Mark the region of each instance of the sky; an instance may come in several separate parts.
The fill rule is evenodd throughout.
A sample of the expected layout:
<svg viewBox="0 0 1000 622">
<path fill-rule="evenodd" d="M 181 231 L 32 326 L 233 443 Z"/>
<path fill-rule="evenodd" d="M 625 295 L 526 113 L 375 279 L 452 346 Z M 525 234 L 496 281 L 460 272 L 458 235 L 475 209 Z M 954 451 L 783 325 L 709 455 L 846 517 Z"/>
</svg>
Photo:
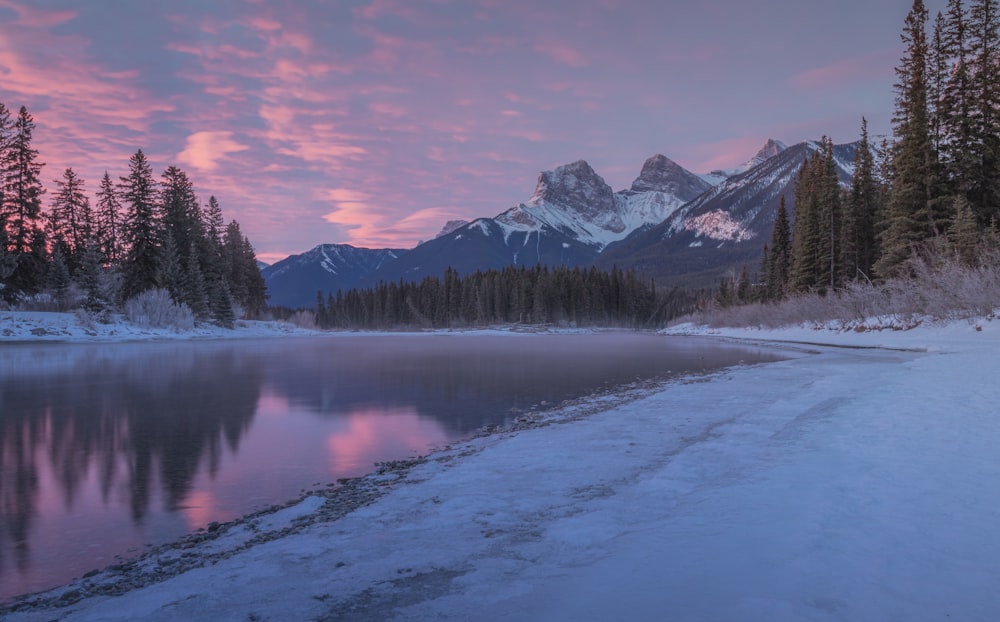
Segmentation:
<svg viewBox="0 0 1000 622">
<path fill-rule="evenodd" d="M 902 53 L 899 33 L 912 0 L 770 0 L 762 3 L 739 0 L 239 0 L 130 1 L 126 0 L 0 0 L 0 101 L 13 110 L 25 105 L 36 121 L 34 139 L 48 189 L 71 166 L 93 194 L 106 170 L 115 178 L 127 174 L 129 156 L 142 148 L 157 175 L 173 164 L 188 173 L 202 202 L 216 195 L 227 219 L 237 219 L 262 260 L 272 262 L 322 243 L 344 243 L 373 248 L 409 248 L 436 235 L 447 220 L 492 216 L 530 198 L 538 173 L 583 158 L 617 191 L 630 186 L 647 158 L 660 152 L 696 174 L 741 164 L 771 137 L 790 144 L 827 135 L 839 143 L 857 140 L 863 115 L 874 135 L 890 133 L 895 67 Z M 932 14 L 944 8 L 944 0 L 927 1 Z"/>
</svg>

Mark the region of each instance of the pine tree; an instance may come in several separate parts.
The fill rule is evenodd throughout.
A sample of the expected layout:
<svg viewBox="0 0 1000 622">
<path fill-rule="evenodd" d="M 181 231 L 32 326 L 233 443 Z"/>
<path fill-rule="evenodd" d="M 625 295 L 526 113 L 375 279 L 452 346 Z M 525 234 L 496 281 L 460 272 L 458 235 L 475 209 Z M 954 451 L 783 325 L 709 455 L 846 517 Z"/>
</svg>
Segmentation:
<svg viewBox="0 0 1000 622">
<path fill-rule="evenodd" d="M 107 309 L 109 302 L 102 293 L 101 278 L 103 257 L 98 242 L 92 238 L 88 242 L 82 255 L 79 271 L 78 282 L 85 294 L 84 308 L 93 313 L 98 313 Z"/>
<path fill-rule="evenodd" d="M 864 279 L 870 281 L 873 264 L 876 256 L 875 224 L 879 199 L 878 184 L 875 173 L 875 163 L 869 139 L 867 120 L 863 118 L 860 139 L 855 153 L 854 168 L 850 193 L 845 208 L 843 224 L 842 258 L 843 274 L 846 280 Z"/>
<path fill-rule="evenodd" d="M 792 262 L 790 280 L 790 287 L 792 291 L 802 292 L 810 290 L 819 284 L 819 273 L 820 241 L 822 236 L 818 198 L 818 188 L 817 179 L 821 165 L 819 152 L 814 152 L 812 156 L 804 161 L 796 181 L 794 226 L 792 242 Z"/>
<path fill-rule="evenodd" d="M 71 168 L 66 168 L 61 179 L 55 181 L 57 188 L 50 211 L 49 230 L 49 237 L 52 244 L 62 244 L 71 273 L 75 272 L 80 262 L 80 258 L 86 247 L 87 242 L 93 235 L 93 216 L 88 198 L 85 193 L 84 182 Z"/>
<path fill-rule="evenodd" d="M 162 175 L 159 197 L 160 201 L 159 211 L 162 224 L 162 234 L 169 233 L 173 238 L 175 246 L 181 253 L 180 262 L 185 273 L 192 268 L 191 261 L 198 261 L 198 255 L 189 253 L 189 249 L 198 243 L 201 233 L 200 209 L 191 182 L 184 171 L 174 166 L 169 166 Z"/>
<path fill-rule="evenodd" d="M 934 178 L 935 162 L 931 141 L 927 100 L 927 63 L 928 47 L 925 29 L 927 11 L 922 0 L 915 0 L 906 20 L 901 38 L 906 47 L 906 51 L 896 72 L 898 77 L 894 129 L 896 140 L 894 146 L 892 187 L 881 244 L 882 252 L 874 270 L 884 278 L 897 275 L 917 244 L 940 232 L 936 230 L 937 223 L 932 215 L 932 202 L 937 185 Z"/>
<path fill-rule="evenodd" d="M 6 242 L 3 249 L 5 252 L 9 243 L 6 220 L 7 214 L 7 208 L 5 198 L 7 190 L 7 173 L 6 168 L 8 164 L 10 156 L 10 149 L 13 137 L 14 123 L 10 115 L 10 110 L 0 101 L 0 218 L 4 224 L 4 230 L 3 232 Z"/>
<path fill-rule="evenodd" d="M 972 145 L 974 154 L 973 163 L 975 167 L 969 195 L 970 202 L 982 226 L 986 226 L 992 219 L 1000 214 L 1000 7 L 997 0 L 971 0 L 969 11 L 969 50 L 971 62 L 971 80 L 974 85 L 970 108 L 970 122 L 972 134 L 977 138 Z"/>
<path fill-rule="evenodd" d="M 842 217 L 840 184 L 834 156 L 832 139 L 824 137 L 821 143 L 822 151 L 819 160 L 820 167 L 817 172 L 818 176 L 816 186 L 820 234 L 818 238 L 818 253 L 817 262 L 818 268 L 817 285 L 822 288 L 828 287 L 832 290 L 839 287 L 841 271 L 839 263 Z"/>
<path fill-rule="evenodd" d="M 971 123 L 971 106 L 973 91 L 970 72 L 967 13 L 961 0 L 949 0 L 942 40 L 949 65 L 948 74 L 938 109 L 942 138 L 939 148 L 939 156 L 945 169 L 951 192 L 968 197 L 975 175 L 975 151 L 973 146 L 976 141 Z"/>
<path fill-rule="evenodd" d="M 129 176 L 121 178 L 120 195 L 127 209 L 125 228 L 126 253 L 123 268 L 123 280 L 120 295 L 123 301 L 145 291 L 158 286 L 158 276 L 160 259 L 158 246 L 160 238 L 156 211 L 157 193 L 151 167 L 141 149 L 129 159 Z"/>
<path fill-rule="evenodd" d="M 946 109 L 944 103 L 950 65 L 950 53 L 946 42 L 948 25 L 944 15 L 940 11 L 935 17 L 933 32 L 928 52 L 928 101 L 931 138 L 935 151 L 940 152 L 944 141 L 945 124 L 943 119 Z"/>
<path fill-rule="evenodd" d="M 65 257 L 58 246 L 53 251 L 49 270 L 48 271 L 47 285 L 52 290 L 58 304 L 62 308 L 67 304 L 67 296 L 71 281 L 70 274 Z"/>
<path fill-rule="evenodd" d="M 174 303 L 179 304 L 187 302 L 184 280 L 186 275 L 180 262 L 180 255 L 171 233 L 165 232 L 162 236 L 161 245 L 158 252 L 159 258 L 155 280 L 157 286 L 166 289 Z"/>
<path fill-rule="evenodd" d="M 198 248 L 196 240 L 190 240 L 187 256 L 187 268 L 182 272 L 181 283 L 181 295 L 183 300 L 199 320 L 205 320 L 210 318 L 210 311 L 209 298 L 204 277 L 198 258 Z"/>
<path fill-rule="evenodd" d="M 959 196 L 956 201 L 956 215 L 949 232 L 949 236 L 960 260 L 967 266 L 974 266 L 977 261 L 977 251 L 979 243 L 979 229 L 977 225 L 976 218 L 965 196 Z"/>
<path fill-rule="evenodd" d="M 785 197 L 782 195 L 773 228 L 770 246 L 766 261 L 767 265 L 765 286 L 767 300 L 779 300 L 787 296 L 792 260 L 792 236 L 786 206 Z"/>
<path fill-rule="evenodd" d="M 0 166 L 0 183 L 3 200 L 0 211 L 4 214 L 8 230 L 10 251 L 14 253 L 18 263 L 8 280 L 8 285 L 13 291 L 29 293 L 36 291 L 41 284 L 40 276 L 44 273 L 45 253 L 39 254 L 39 246 L 44 247 L 45 241 L 40 221 L 41 197 L 45 193 L 40 181 L 41 168 L 45 165 L 37 161 L 38 153 L 31 145 L 33 131 L 35 127 L 33 118 L 22 105 L 11 128 Z"/>
<path fill-rule="evenodd" d="M 119 263 L 122 258 L 122 240 L 123 228 L 121 204 L 109 174 L 106 170 L 96 194 L 95 236 L 103 257 L 103 261 L 114 265 Z"/>
</svg>

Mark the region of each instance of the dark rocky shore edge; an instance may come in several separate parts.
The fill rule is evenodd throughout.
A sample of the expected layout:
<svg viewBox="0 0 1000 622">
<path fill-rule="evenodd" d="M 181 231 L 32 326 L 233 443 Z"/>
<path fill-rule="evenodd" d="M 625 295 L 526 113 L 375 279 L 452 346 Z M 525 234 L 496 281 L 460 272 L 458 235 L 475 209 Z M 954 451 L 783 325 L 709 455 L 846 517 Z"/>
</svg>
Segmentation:
<svg viewBox="0 0 1000 622">
<path fill-rule="evenodd" d="M 125 558 L 101 570 L 93 570 L 65 585 L 41 592 L 16 596 L 0 604 L 0 617 L 10 613 L 67 607 L 87 598 L 118 595 L 164 581 L 193 569 L 209 566 L 258 545 L 298 533 L 315 524 L 335 521 L 358 509 L 374 502 L 397 486 L 415 482 L 407 481 L 412 468 L 430 461 L 450 463 L 478 452 L 488 446 L 480 440 L 488 438 L 500 439 L 526 430 L 573 422 L 643 398 L 677 383 L 708 382 L 728 370 L 724 369 L 699 372 L 635 382 L 625 386 L 566 401 L 550 408 L 543 404 L 541 409 L 518 414 L 512 423 L 502 426 L 486 426 L 471 436 L 415 458 L 376 463 L 374 471 L 363 476 L 339 479 L 337 483 L 305 491 L 297 498 L 282 504 L 276 504 L 225 523 L 212 523 L 175 541 L 150 548 L 137 557 Z M 313 507 L 298 515 L 295 509 L 311 501 Z M 228 535 L 236 542 L 225 543 Z"/>
</svg>

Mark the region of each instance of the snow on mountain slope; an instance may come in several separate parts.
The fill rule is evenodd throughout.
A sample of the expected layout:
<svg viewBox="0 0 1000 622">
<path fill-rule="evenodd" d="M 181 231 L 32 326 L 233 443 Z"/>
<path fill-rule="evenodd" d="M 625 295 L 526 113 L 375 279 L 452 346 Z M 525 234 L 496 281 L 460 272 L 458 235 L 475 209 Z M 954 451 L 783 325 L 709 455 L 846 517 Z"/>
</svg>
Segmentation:
<svg viewBox="0 0 1000 622">
<path fill-rule="evenodd" d="M 609 185 L 584 160 L 541 173 L 532 197 L 527 201 L 497 216 L 494 220 L 505 229 L 505 238 L 515 231 L 525 232 L 538 231 L 547 226 L 600 250 L 612 242 L 623 239 L 640 227 L 659 223 L 681 206 L 710 188 L 707 183 L 662 155 L 657 154 L 646 161 L 640 174 L 630 189 L 614 193 Z"/>
<path fill-rule="evenodd" d="M 728 169 L 718 169 L 705 174 L 698 176 L 713 186 L 719 184 L 734 176 L 741 174 L 757 166 L 787 149 L 786 145 L 780 141 L 772 139 L 768 139 L 764 146 L 750 159 L 739 166 Z"/>
</svg>

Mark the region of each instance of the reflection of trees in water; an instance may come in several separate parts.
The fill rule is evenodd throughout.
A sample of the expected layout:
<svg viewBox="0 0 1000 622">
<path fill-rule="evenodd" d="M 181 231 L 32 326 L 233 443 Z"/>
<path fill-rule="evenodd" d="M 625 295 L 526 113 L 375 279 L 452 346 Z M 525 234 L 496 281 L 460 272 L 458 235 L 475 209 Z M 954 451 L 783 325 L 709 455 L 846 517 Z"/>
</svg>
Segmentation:
<svg viewBox="0 0 1000 622">
<path fill-rule="evenodd" d="M 53 349 L 50 356 L 71 358 L 64 364 L 37 363 L 21 369 L 5 364 L 0 375 L 0 507 L 0 570 L 10 550 L 22 567 L 27 561 L 27 536 L 41 496 L 41 473 L 46 459 L 64 505 L 71 508 L 86 478 L 96 476 L 105 503 L 115 490 L 127 490 L 132 518 L 140 522 L 148 510 L 153 485 L 161 485 L 166 509 L 173 510 L 182 504 L 203 461 L 213 477 L 223 455 L 223 444 L 235 452 L 255 413 L 263 378 L 258 359 L 238 356 L 233 348 L 204 344 L 156 345 L 62 349 L 62 354 Z"/>
</svg>

